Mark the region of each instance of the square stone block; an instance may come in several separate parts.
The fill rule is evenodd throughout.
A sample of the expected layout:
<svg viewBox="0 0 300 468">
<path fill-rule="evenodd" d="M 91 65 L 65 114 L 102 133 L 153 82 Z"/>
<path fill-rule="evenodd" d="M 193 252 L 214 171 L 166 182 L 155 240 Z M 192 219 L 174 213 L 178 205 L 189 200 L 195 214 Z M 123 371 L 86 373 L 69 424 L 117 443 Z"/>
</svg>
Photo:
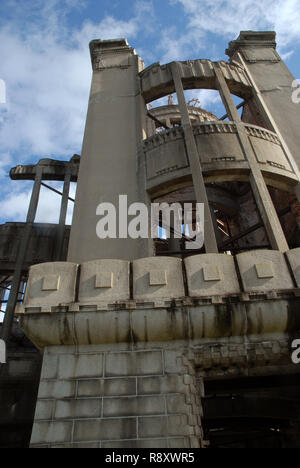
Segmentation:
<svg viewBox="0 0 300 468">
<path fill-rule="evenodd" d="M 35 422 L 33 426 L 31 441 L 32 445 L 38 444 L 57 443 L 63 443 L 71 441 L 72 434 L 73 422 L 69 421 L 55 422 Z"/>
<path fill-rule="evenodd" d="M 105 376 L 115 377 L 126 376 L 153 375 L 163 374 L 163 370 L 162 355 L 161 351 L 154 351 L 144 351 L 113 353 L 109 353 L 106 355 L 105 368 Z"/>
<path fill-rule="evenodd" d="M 172 298 L 183 297 L 185 294 L 182 271 L 182 263 L 181 259 L 168 257 L 147 257 L 149 258 L 140 259 L 133 261 L 133 280 L 134 298 L 135 300 L 148 301 L 166 298 Z"/>
<path fill-rule="evenodd" d="M 203 254 L 199 255 L 191 256 L 185 259 L 185 264 L 189 291 L 189 295 L 193 297 L 202 297 L 235 294 L 239 293 L 240 289 L 235 267 L 234 260 L 232 256 L 224 254 Z"/>
<path fill-rule="evenodd" d="M 241 253 L 236 257 L 245 292 L 263 292 L 277 290 L 293 289 L 294 285 L 283 253 L 279 251 L 271 250 L 258 250 Z"/>
<path fill-rule="evenodd" d="M 272 263 L 268 262 L 264 262 L 266 263 L 260 263 L 255 265 L 257 276 L 260 279 L 268 278 L 272 278 L 274 277 L 274 273 Z"/>
<path fill-rule="evenodd" d="M 95 288 L 112 288 L 113 286 L 113 273 L 111 272 L 101 272 L 97 274 L 96 273 L 95 282 Z"/>
<path fill-rule="evenodd" d="M 56 275 L 48 275 L 43 278 L 43 283 L 42 290 L 45 291 L 56 291 L 59 289 L 60 281 L 60 276 Z"/>
<path fill-rule="evenodd" d="M 165 413 L 165 400 L 164 396 L 154 395 L 156 396 L 145 396 L 123 397 L 119 398 L 115 397 L 111 398 L 104 398 L 103 403 L 103 413 L 104 417 L 136 416 L 151 415 L 157 415 Z"/>
<path fill-rule="evenodd" d="M 211 281 L 219 281 L 221 280 L 221 276 L 220 271 L 218 267 L 213 265 L 207 265 L 203 267 L 203 271 L 204 281 L 208 282 Z"/>
<path fill-rule="evenodd" d="M 75 442 L 93 441 L 106 440 L 131 439 L 136 439 L 137 433 L 136 434 L 137 425 L 136 418 L 115 418 L 103 419 L 92 419 L 75 421 L 74 438 Z"/>
<path fill-rule="evenodd" d="M 67 304 L 75 301 L 75 293 L 78 265 L 70 262 L 53 262 L 31 266 L 29 272 L 29 277 L 24 300 L 24 306 L 26 307 L 57 306 L 61 304 Z"/>
<path fill-rule="evenodd" d="M 67 379 L 88 378 L 95 377 L 93 378 L 98 378 L 102 377 L 103 373 L 103 354 L 94 354 L 90 354 L 70 355 L 60 355 L 58 363 L 58 378 L 63 380 Z"/>
<path fill-rule="evenodd" d="M 167 285 L 167 272 L 165 271 L 153 270 L 149 272 L 149 285 L 152 286 L 156 286 L 163 285 L 161 286 Z"/>
<path fill-rule="evenodd" d="M 81 265 L 81 271 L 79 291 L 79 302 L 90 304 L 104 303 L 128 300 L 130 298 L 129 285 L 129 262 L 121 260 L 112 260 L 104 259 L 102 260 L 98 260 L 86 262 Z"/>
</svg>

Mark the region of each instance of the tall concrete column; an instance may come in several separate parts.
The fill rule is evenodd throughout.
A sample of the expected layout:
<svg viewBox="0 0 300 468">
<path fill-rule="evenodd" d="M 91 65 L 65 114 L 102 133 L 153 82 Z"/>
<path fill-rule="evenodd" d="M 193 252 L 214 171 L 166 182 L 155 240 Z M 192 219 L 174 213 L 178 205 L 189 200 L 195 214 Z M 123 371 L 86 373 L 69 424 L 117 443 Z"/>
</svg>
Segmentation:
<svg viewBox="0 0 300 468">
<path fill-rule="evenodd" d="M 300 144 L 299 124 L 300 116 L 300 103 L 292 99 L 293 92 L 295 92 L 293 85 L 295 78 L 285 64 L 279 55 L 276 49 L 276 33 L 268 31 L 261 32 L 249 31 L 241 31 L 240 35 L 237 40 L 230 42 L 228 50 L 226 52 L 233 62 L 237 62 L 242 65 L 253 87 L 253 96 L 252 103 L 263 118 L 266 126 L 277 134 L 283 146 L 292 168 L 299 178 L 300 160 L 299 148 Z M 300 201 L 300 183 L 294 191 Z"/>
<path fill-rule="evenodd" d="M 139 257 L 148 255 L 148 240 L 138 242 L 133 239 L 126 238 L 126 232 L 119 235 L 117 222 L 117 239 L 108 238 L 101 240 L 96 233 L 96 227 L 100 217 L 95 214 L 99 203 L 112 203 L 116 209 L 117 221 L 119 218 L 119 195 L 123 194 L 128 196 L 128 205 L 134 202 L 141 201 L 141 191 L 138 183 L 137 170 L 138 150 L 143 137 L 142 119 L 145 120 L 142 114 L 145 110 L 140 93 L 138 74 L 143 68 L 143 63 L 123 38 L 119 40 L 92 41 L 90 45 L 93 68 L 93 76 L 78 181 L 78 185 L 67 261 L 79 263 L 85 261 L 98 259 L 111 258 L 131 260 Z M 126 209 L 121 208 L 121 216 L 126 217 Z"/>
<path fill-rule="evenodd" d="M 179 67 L 175 61 L 172 65 L 172 73 L 179 106 L 186 147 L 192 174 L 194 188 L 197 202 L 204 204 L 204 213 L 205 217 L 204 222 L 204 240 L 206 253 L 218 253 L 218 249 L 214 227 L 208 200 L 199 156 L 191 122 L 186 102 Z"/>
<path fill-rule="evenodd" d="M 220 67 L 217 63 L 215 67 L 216 80 L 224 105 L 231 120 L 235 122 L 241 146 L 250 167 L 250 176 L 249 181 L 251 185 L 256 202 L 261 216 L 271 245 L 274 250 L 279 250 L 283 252 L 287 251 L 289 248 L 277 214 L 262 173 L 259 167 L 245 131 L 245 129 L 241 122 L 240 116 L 235 106 L 230 92 Z"/>
</svg>

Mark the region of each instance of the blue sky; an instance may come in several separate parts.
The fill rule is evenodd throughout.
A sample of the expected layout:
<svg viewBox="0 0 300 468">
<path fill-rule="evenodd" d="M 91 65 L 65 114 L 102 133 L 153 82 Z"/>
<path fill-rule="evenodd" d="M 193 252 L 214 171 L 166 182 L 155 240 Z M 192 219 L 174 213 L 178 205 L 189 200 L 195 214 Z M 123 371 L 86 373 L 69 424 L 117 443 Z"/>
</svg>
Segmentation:
<svg viewBox="0 0 300 468">
<path fill-rule="evenodd" d="M 24 220 L 28 204 L 31 182 L 11 182 L 8 176 L 10 167 L 20 164 L 36 163 L 42 156 L 67 160 L 75 153 L 80 154 L 91 78 L 91 69 L 88 44 L 90 40 L 126 37 L 131 45 L 148 65 L 157 61 L 165 63 L 175 60 L 206 58 L 214 60 L 226 59 L 225 50 L 229 41 L 236 38 L 241 30 L 276 30 L 279 51 L 296 78 L 300 78 L 300 0 L 86 0 L 1 0 L 0 11 L 0 80 L 5 80 L 7 92 L 6 104 L 0 104 L 0 222 Z M 38 216 L 40 222 L 57 222 L 59 197 L 45 189 L 42 194 Z M 197 92 L 203 108 L 220 114 L 223 110 L 218 106 L 215 93 Z"/>
</svg>

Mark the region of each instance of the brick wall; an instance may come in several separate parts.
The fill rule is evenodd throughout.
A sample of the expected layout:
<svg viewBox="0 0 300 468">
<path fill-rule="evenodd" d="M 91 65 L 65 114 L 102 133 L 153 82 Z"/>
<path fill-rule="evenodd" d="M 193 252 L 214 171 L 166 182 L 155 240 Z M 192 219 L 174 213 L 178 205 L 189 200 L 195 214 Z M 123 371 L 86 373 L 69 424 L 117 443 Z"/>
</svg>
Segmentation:
<svg viewBox="0 0 300 468">
<path fill-rule="evenodd" d="M 195 448 L 201 446 L 201 405 L 197 395 L 194 366 L 184 354 L 184 350 L 158 349 L 131 351 L 115 351 L 112 346 L 109 351 L 101 345 L 78 347 L 75 351 L 73 346 L 50 347 L 45 350 L 43 367 L 31 444 L 35 447 L 85 447 L 120 448 L 124 447 L 139 448 Z"/>
</svg>

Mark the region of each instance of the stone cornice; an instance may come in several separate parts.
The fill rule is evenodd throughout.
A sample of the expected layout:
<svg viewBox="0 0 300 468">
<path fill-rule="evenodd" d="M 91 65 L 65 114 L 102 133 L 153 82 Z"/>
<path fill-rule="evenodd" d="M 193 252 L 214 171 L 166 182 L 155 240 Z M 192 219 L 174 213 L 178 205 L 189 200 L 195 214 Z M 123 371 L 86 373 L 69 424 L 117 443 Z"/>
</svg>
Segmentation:
<svg viewBox="0 0 300 468">
<path fill-rule="evenodd" d="M 101 63 L 103 58 L 109 55 L 125 54 L 130 55 L 135 55 L 135 50 L 129 46 L 126 39 L 115 39 L 111 40 L 94 40 L 90 42 L 90 48 L 91 60 L 94 71 L 100 68 L 106 68 L 105 64 Z"/>
</svg>

